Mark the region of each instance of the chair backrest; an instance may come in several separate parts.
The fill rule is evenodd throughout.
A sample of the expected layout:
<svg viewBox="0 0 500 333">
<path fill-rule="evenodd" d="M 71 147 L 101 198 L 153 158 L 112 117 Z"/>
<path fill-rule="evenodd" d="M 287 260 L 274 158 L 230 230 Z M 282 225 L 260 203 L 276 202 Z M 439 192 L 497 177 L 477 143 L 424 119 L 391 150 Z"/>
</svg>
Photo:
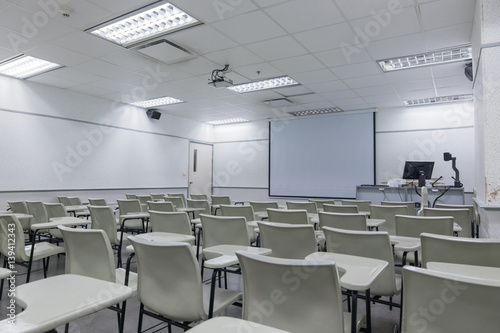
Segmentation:
<svg viewBox="0 0 500 333">
<path fill-rule="evenodd" d="M 103 198 L 88 198 L 89 204 L 93 206 L 108 206 L 106 200 Z"/>
<path fill-rule="evenodd" d="M 373 295 L 389 296 L 393 296 L 397 291 L 394 263 L 394 257 L 392 247 L 388 233 L 379 231 L 360 231 L 330 228 L 325 226 L 323 229 L 325 235 L 327 251 L 337 253 L 365 257 L 387 261 L 388 265 L 377 278 L 370 288 Z"/>
<path fill-rule="evenodd" d="M 359 213 L 359 211 L 358 206 L 354 205 L 339 205 L 323 204 L 323 208 L 324 212 L 343 213 Z"/>
<path fill-rule="evenodd" d="M 174 206 L 174 208 L 184 208 L 186 207 L 186 203 L 183 199 L 182 197 L 170 196 L 164 198 L 165 202 L 171 202 Z"/>
<path fill-rule="evenodd" d="M 71 205 L 82 205 L 82 202 L 80 198 L 78 197 L 68 197 L 70 204 Z"/>
<path fill-rule="evenodd" d="M 242 270 L 243 286 L 243 307 L 242 318 L 250 321 L 255 322 L 291 332 L 306 332 L 315 333 L 324 332 L 339 333 L 344 332 L 343 311 L 341 296 L 341 288 L 335 263 L 328 261 L 309 261 L 268 257 L 237 251 L 236 253 Z M 301 275 L 294 275 L 296 271 L 308 273 Z M 276 294 L 279 290 L 279 301 L 275 301 Z M 262 306 L 267 306 L 264 312 Z"/>
<path fill-rule="evenodd" d="M 64 205 L 65 206 L 70 206 L 71 204 L 69 197 L 65 196 L 57 196 L 58 202 Z"/>
<path fill-rule="evenodd" d="M 318 250 L 318 248 L 313 225 L 302 225 L 267 222 L 258 222 L 261 238 L 261 246 L 272 250 L 271 256 L 275 257 L 293 259 L 303 259 L 308 255 Z"/>
<path fill-rule="evenodd" d="M 172 202 L 162 201 L 149 201 L 147 202 L 148 208 L 148 210 L 158 211 L 165 212 L 174 212 L 176 211 Z"/>
<path fill-rule="evenodd" d="M 69 216 L 65 209 L 63 204 L 61 203 L 43 203 L 44 206 L 46 210 L 48 219 L 50 220 L 52 218 Z"/>
<path fill-rule="evenodd" d="M 433 234 L 424 233 L 420 235 L 421 243 L 421 254 L 422 258 L 421 265 L 425 268 L 428 262 L 442 262 L 462 264 L 496 267 L 500 267 L 500 239 L 473 239 L 465 237 L 458 237 L 437 235 Z"/>
<path fill-rule="evenodd" d="M 161 193 L 150 193 L 151 196 L 154 201 L 164 200 L 165 195 Z"/>
<path fill-rule="evenodd" d="M 308 199 L 308 201 L 313 202 L 315 202 L 318 210 L 322 210 L 323 209 L 323 205 L 326 204 L 335 205 L 335 201 L 332 199 Z"/>
<path fill-rule="evenodd" d="M 230 197 L 229 196 L 221 195 L 212 195 L 211 197 L 211 201 L 212 205 L 222 205 L 222 204 L 226 205 L 230 205 L 231 203 Z"/>
<path fill-rule="evenodd" d="M 371 200 L 356 200 L 342 199 L 341 201 L 342 205 L 354 205 L 358 206 L 358 211 L 361 212 L 370 212 L 370 205 L 372 204 Z"/>
<path fill-rule="evenodd" d="M 475 205 L 461 205 L 441 204 L 437 204 L 433 207 L 435 208 L 442 209 L 469 209 L 470 216 L 471 220 L 471 222 L 475 222 L 476 212 L 474 206 Z"/>
<path fill-rule="evenodd" d="M 500 285 L 499 281 L 467 278 L 463 276 L 438 272 L 416 267 L 404 266 L 403 271 L 403 283 L 404 287 L 401 333 L 437 332 L 497 332 L 500 325 L 500 317 L 497 312 L 500 307 Z"/>
<path fill-rule="evenodd" d="M 239 245 L 250 246 L 250 237 L 247 226 L 245 217 L 235 217 L 217 216 L 204 214 L 200 214 L 203 231 L 203 246 L 204 248 L 222 244 L 231 245 Z"/>
<path fill-rule="evenodd" d="M 404 205 L 395 206 L 391 205 L 370 205 L 370 218 L 375 219 L 384 219 L 385 223 L 381 224 L 379 227 L 379 231 L 387 231 L 391 235 L 396 235 L 396 230 L 395 215 L 409 215 L 408 211 L 408 207 Z"/>
<path fill-rule="evenodd" d="M 196 218 L 200 217 L 200 214 L 205 214 L 209 215 L 211 212 L 211 208 L 209 202 L 206 200 L 195 200 L 187 199 L 188 207 L 193 208 L 202 208 L 205 210 L 199 211 L 195 211 L 195 216 Z"/>
<path fill-rule="evenodd" d="M 147 205 L 148 201 L 153 201 L 152 197 L 150 196 L 152 195 L 137 195 L 137 198 L 142 205 Z"/>
<path fill-rule="evenodd" d="M 47 212 L 43 203 L 38 201 L 26 201 L 27 208 L 30 215 L 33 215 L 33 224 L 39 223 L 43 223 L 48 222 L 48 219 Z"/>
<path fill-rule="evenodd" d="M 193 322 L 208 318 L 203 306 L 203 296 L 201 276 L 199 264 L 189 244 L 183 243 L 157 241 L 153 242 L 130 236 L 128 238 L 133 245 L 137 258 L 138 287 L 137 291 L 139 300 L 149 309 L 170 319 L 178 321 Z M 179 295 L 177 298 L 172 295 Z"/>
<path fill-rule="evenodd" d="M 156 211 L 152 210 L 149 211 L 150 217 L 150 224 L 153 232 L 165 232 L 183 234 L 188 235 L 192 235 L 190 220 L 188 214 L 185 212 L 172 212 Z"/>
<path fill-rule="evenodd" d="M 128 199 L 137 199 L 137 195 L 133 194 L 125 194 L 127 200 Z"/>
<path fill-rule="evenodd" d="M 298 202 L 286 201 L 287 209 L 291 210 L 298 209 L 305 209 L 308 213 L 317 214 L 318 210 L 317 211 L 317 206 L 315 202 Z"/>
<path fill-rule="evenodd" d="M 222 216 L 240 216 L 245 217 L 246 221 L 251 221 L 255 220 L 254 213 L 252 206 L 238 205 L 220 205 L 221 213 Z"/>
<path fill-rule="evenodd" d="M 29 257 L 30 256 L 26 255 L 24 239 L 23 228 L 20 222 L 16 216 L 8 214 L 0 214 L 0 251 L 4 256 L 6 258 L 10 257 L 14 257 L 16 261 L 24 262 L 29 261 Z M 16 240 L 13 243 L 12 239 Z M 8 235 L 15 235 L 13 237 Z"/>
<path fill-rule="evenodd" d="M 124 199 L 118 199 L 117 202 L 119 210 L 119 215 L 124 215 L 130 213 L 137 213 L 142 212 L 142 207 L 138 199 L 128 199 L 122 200 Z"/>
<path fill-rule="evenodd" d="M 249 204 L 253 207 L 254 213 L 257 212 L 266 212 L 267 208 L 279 209 L 279 205 L 278 202 L 270 201 L 250 201 Z"/>
<path fill-rule="evenodd" d="M 17 213 L 28 214 L 28 209 L 26 203 L 23 201 L 9 201 L 7 202 L 10 208 L 13 213 Z"/>
<path fill-rule="evenodd" d="M 322 212 L 318 212 L 319 220 L 319 227 L 320 231 L 325 226 L 333 228 L 364 231 L 367 231 L 367 219 L 365 214 L 359 213 L 340 213 Z"/>
<path fill-rule="evenodd" d="M 190 194 L 190 198 L 194 200 L 208 200 L 208 196 L 205 194 Z"/>
<path fill-rule="evenodd" d="M 107 236 L 111 244 L 117 244 L 117 225 L 113 210 L 108 206 L 94 206 L 90 205 L 89 208 L 92 223 L 91 224 L 91 229 L 96 229 L 103 230 Z"/>
<path fill-rule="evenodd" d="M 462 231 L 458 232 L 458 236 L 463 237 L 472 237 L 474 231 L 472 225 L 472 217 L 470 212 L 468 208 L 456 209 L 431 208 L 430 208 L 424 208 L 420 211 L 422 216 L 453 216 L 454 222 L 458 224 L 462 229 Z"/>
<path fill-rule="evenodd" d="M 182 199 L 183 203 L 183 207 L 186 207 L 186 198 L 184 194 L 185 193 L 169 193 L 168 192 L 167 197 L 177 197 Z"/>
<path fill-rule="evenodd" d="M 308 224 L 309 221 L 306 209 L 301 210 L 297 210 L 277 209 L 267 208 L 268 216 L 268 222 L 278 222 L 292 224 Z"/>
<path fill-rule="evenodd" d="M 416 215 L 417 211 L 416 210 L 416 202 L 410 201 L 400 201 L 402 202 L 394 201 L 383 201 L 382 200 L 381 205 L 392 206 L 399 206 L 403 205 L 408 207 L 408 215 Z"/>
<path fill-rule="evenodd" d="M 66 257 L 65 270 L 65 274 L 76 274 L 95 278 L 111 282 L 116 282 L 116 274 L 114 258 L 110 242 L 104 230 L 96 229 L 70 228 L 62 226 L 58 226 L 64 240 Z"/>
<path fill-rule="evenodd" d="M 396 235 L 400 236 L 413 237 L 419 238 L 421 233 L 425 232 L 435 234 L 453 236 L 453 218 L 444 216 L 433 217 L 423 216 L 396 215 L 395 219 L 396 225 Z"/>
</svg>

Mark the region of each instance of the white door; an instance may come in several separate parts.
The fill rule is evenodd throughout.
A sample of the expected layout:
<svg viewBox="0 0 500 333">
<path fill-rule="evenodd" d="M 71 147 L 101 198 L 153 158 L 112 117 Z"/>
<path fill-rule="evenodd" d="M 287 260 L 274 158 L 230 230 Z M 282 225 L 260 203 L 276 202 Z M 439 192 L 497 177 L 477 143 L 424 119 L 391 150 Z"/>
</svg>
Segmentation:
<svg viewBox="0 0 500 333">
<path fill-rule="evenodd" d="M 209 199 L 212 192 L 212 155 L 213 145 L 190 142 L 189 183 L 189 194 L 206 194 Z"/>
</svg>

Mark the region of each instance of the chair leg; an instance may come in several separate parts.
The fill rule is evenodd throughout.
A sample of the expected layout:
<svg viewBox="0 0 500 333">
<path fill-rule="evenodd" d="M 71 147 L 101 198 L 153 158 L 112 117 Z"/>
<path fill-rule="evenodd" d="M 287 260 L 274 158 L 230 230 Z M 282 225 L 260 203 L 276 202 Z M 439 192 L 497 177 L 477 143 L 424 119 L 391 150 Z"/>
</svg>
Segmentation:
<svg viewBox="0 0 500 333">
<path fill-rule="evenodd" d="M 43 258 L 42 260 L 43 264 L 43 268 L 44 278 L 47 278 L 47 272 L 48 260 L 48 256 L 47 258 Z"/>
<path fill-rule="evenodd" d="M 68 333 L 69 331 L 69 323 L 66 323 L 65 326 L 65 333 Z"/>
<path fill-rule="evenodd" d="M 126 302 L 125 300 L 122 304 L 121 315 L 121 321 L 119 323 L 119 333 L 123 333 L 124 329 L 125 320 L 126 308 Z"/>
<path fill-rule="evenodd" d="M 144 306 L 142 302 L 141 302 L 139 311 L 138 328 L 137 333 L 141 333 L 142 329 L 142 324 L 143 316 Z"/>
</svg>

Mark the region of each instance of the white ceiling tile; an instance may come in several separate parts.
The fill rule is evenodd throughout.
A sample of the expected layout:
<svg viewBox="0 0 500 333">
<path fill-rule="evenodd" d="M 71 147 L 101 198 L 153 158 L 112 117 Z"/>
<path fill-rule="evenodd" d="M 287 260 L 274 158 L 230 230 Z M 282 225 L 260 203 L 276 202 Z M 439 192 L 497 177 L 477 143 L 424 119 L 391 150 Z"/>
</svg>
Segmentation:
<svg viewBox="0 0 500 333">
<path fill-rule="evenodd" d="M 452 95 L 469 94 L 473 93 L 472 87 L 472 83 L 470 81 L 468 84 L 462 85 L 443 87 L 441 87 L 437 88 L 438 96 L 448 96 Z"/>
<path fill-rule="evenodd" d="M 403 92 L 399 92 L 398 94 L 403 101 L 406 100 L 418 99 L 425 98 L 437 97 L 436 91 L 433 89 L 429 89 L 425 90 L 418 90 Z"/>
<path fill-rule="evenodd" d="M 354 89 L 354 90 L 358 95 L 362 97 L 373 96 L 387 95 L 394 94 L 395 92 L 392 86 L 388 85 L 379 85 L 379 86 L 360 88 Z"/>
<path fill-rule="evenodd" d="M 392 38 L 383 40 L 370 42 L 366 47 L 367 50 L 374 60 L 378 60 L 422 53 L 426 51 L 425 44 L 421 32 L 416 34 L 412 34 L 401 37 Z"/>
<path fill-rule="evenodd" d="M 456 76 L 462 76 L 465 78 L 464 70 L 467 62 L 457 62 L 455 63 L 444 64 L 433 66 L 431 66 L 430 69 L 432 73 L 435 78 L 445 77 Z"/>
<path fill-rule="evenodd" d="M 404 82 L 393 83 L 392 85 L 397 92 L 409 92 L 417 90 L 427 90 L 434 89 L 434 81 L 430 79 L 428 80 L 415 80 Z"/>
<path fill-rule="evenodd" d="M 275 6 L 265 11 L 287 31 L 291 33 L 313 29 L 337 23 L 343 22 L 344 20 L 341 14 L 331 0 L 297 0 L 293 1 L 288 1 L 284 4 Z M 314 7 L 314 11 L 310 9 Z"/>
<path fill-rule="evenodd" d="M 121 51 L 122 47 L 110 42 L 85 32 L 77 31 L 65 36 L 54 40 L 52 42 L 57 45 L 79 52 L 92 57 L 98 57 L 117 52 Z"/>
<path fill-rule="evenodd" d="M 85 62 L 92 60 L 92 58 L 88 56 L 82 54 L 59 46 L 46 43 L 32 48 L 25 54 L 35 57 L 63 65 L 68 66 L 76 65 L 80 63 Z"/>
<path fill-rule="evenodd" d="M 400 0 L 396 1 L 378 0 L 358 0 L 354 1 L 350 0 L 335 0 L 336 4 L 347 18 L 349 20 L 357 19 L 368 16 L 372 18 L 375 22 L 376 19 L 375 16 L 388 13 L 392 14 L 401 11 L 401 9 L 405 7 L 414 5 L 414 0 Z"/>
<path fill-rule="evenodd" d="M 370 56 L 366 51 L 367 48 L 351 45 L 338 49 L 331 50 L 320 52 L 314 53 L 314 56 L 320 60 L 325 66 L 329 67 L 333 67 L 352 64 L 364 62 L 372 60 Z"/>
<path fill-rule="evenodd" d="M 335 75 L 341 79 L 360 77 L 367 75 L 371 75 L 378 74 L 382 72 L 380 68 L 375 62 L 371 61 L 362 63 L 335 67 L 330 68 Z"/>
<path fill-rule="evenodd" d="M 276 92 L 285 97 L 290 96 L 306 94 L 312 93 L 311 92 L 307 87 L 300 85 L 295 85 L 297 86 L 284 87 L 276 89 L 273 90 Z"/>
<path fill-rule="evenodd" d="M 290 36 L 282 37 L 255 43 L 249 45 L 246 47 L 255 54 L 265 60 L 270 61 L 290 57 L 302 55 L 309 52 L 304 48 Z"/>
<path fill-rule="evenodd" d="M 343 81 L 337 80 L 338 81 L 320 82 L 322 83 L 308 84 L 306 85 L 310 90 L 315 92 L 318 93 L 334 91 L 345 90 L 349 89 L 349 88 Z"/>
<path fill-rule="evenodd" d="M 258 11 L 244 14 L 215 23 L 212 25 L 219 31 L 235 41 L 244 44 L 251 43 L 273 38 L 284 35 L 286 32 L 262 12 Z"/>
<path fill-rule="evenodd" d="M 43 43 L 44 42 L 35 38 L 27 38 L 22 35 L 22 33 L 11 30 L 0 26 L 0 47 L 11 51 L 15 53 L 15 54 L 19 54 L 31 48 Z"/>
<path fill-rule="evenodd" d="M 424 33 L 424 37 L 428 50 L 437 50 L 445 48 L 468 44 L 470 43 L 472 34 L 472 22 L 451 26 L 438 29 L 426 31 Z"/>
<path fill-rule="evenodd" d="M 359 105 L 366 105 L 366 102 L 360 97 L 356 97 L 352 98 L 338 99 L 334 101 L 335 105 L 336 105 L 343 109 L 348 106 Z"/>
<path fill-rule="evenodd" d="M 294 79 L 303 85 L 316 83 L 321 82 L 326 82 L 335 81 L 339 79 L 328 69 L 321 69 L 319 70 L 314 70 L 306 72 L 298 73 L 294 74 Z"/>
<path fill-rule="evenodd" d="M 94 59 L 94 60 L 76 65 L 75 68 L 109 78 L 115 77 L 122 74 L 127 72 L 127 70 L 123 68 L 106 62 L 101 60 Z"/>
<path fill-rule="evenodd" d="M 139 54 L 132 50 L 122 49 L 121 51 L 107 55 L 103 56 L 101 59 L 112 64 L 132 70 L 140 70 L 148 66 L 154 66 L 156 63 L 152 60 L 148 58 L 143 55 Z"/>
<path fill-rule="evenodd" d="M 226 20 L 232 17 L 246 13 L 258 9 L 251 1 L 203 1 L 181 0 L 177 0 L 172 2 L 180 8 L 185 11 L 206 23 L 211 23 Z"/>
<path fill-rule="evenodd" d="M 54 70 L 54 71 L 35 76 L 26 80 L 30 81 L 40 83 L 57 87 L 62 88 L 66 88 L 73 87 L 79 85 L 79 83 L 74 81 L 69 80 L 60 78 L 60 77 L 52 75 L 51 73 L 55 72 L 58 70 Z"/>
<path fill-rule="evenodd" d="M 132 91 L 134 87 L 132 86 L 116 80 L 107 79 L 103 79 L 101 80 L 95 81 L 88 84 L 88 85 L 102 88 L 120 92 L 132 93 Z"/>
<path fill-rule="evenodd" d="M 284 73 L 268 63 L 260 63 L 252 65 L 234 68 L 233 67 L 233 72 L 237 73 L 251 80 L 259 80 L 262 78 L 267 78 L 283 76 Z M 232 73 L 229 73 L 227 77 L 232 78 Z"/>
<path fill-rule="evenodd" d="M 324 66 L 315 58 L 311 55 L 305 55 L 281 60 L 272 61 L 271 64 L 281 70 L 285 73 L 289 74 L 298 73 L 324 68 Z"/>
<path fill-rule="evenodd" d="M 343 80 L 345 84 L 354 89 L 357 88 L 369 87 L 374 86 L 387 84 L 388 83 L 383 74 L 375 74 L 377 75 L 372 75 L 360 78 L 351 78 Z"/>
<path fill-rule="evenodd" d="M 203 57 L 197 57 L 197 58 L 182 62 L 170 65 L 171 67 L 191 74 L 195 75 L 199 75 L 206 74 L 208 79 L 209 75 L 213 69 L 218 68 L 219 65 Z"/>
<path fill-rule="evenodd" d="M 69 90 L 80 92 L 85 94 L 97 96 L 101 96 L 115 92 L 112 89 L 102 88 L 89 85 L 80 85 L 73 87 L 69 88 Z"/>
<path fill-rule="evenodd" d="M 288 1 L 286 0 L 255 0 L 253 1 L 259 5 L 259 6 L 263 8 L 272 6 Z"/>
<path fill-rule="evenodd" d="M 350 89 L 348 90 L 344 90 L 340 91 L 332 92 L 321 93 L 320 96 L 328 100 L 333 101 L 340 99 L 354 98 L 359 97 L 355 92 L 355 91 Z"/>
<path fill-rule="evenodd" d="M 383 95 L 378 95 L 366 96 L 362 98 L 369 104 L 380 104 L 381 102 L 385 102 L 390 104 L 393 105 L 397 105 L 401 104 L 401 101 L 397 94 L 393 92 L 394 93 Z"/>
<path fill-rule="evenodd" d="M 208 25 L 203 24 L 191 28 L 182 30 L 168 35 L 165 38 L 200 55 L 202 55 L 220 50 L 232 48 L 238 45 L 233 41 Z"/>
<path fill-rule="evenodd" d="M 424 30 L 431 30 L 468 22 L 472 22 L 475 9 L 475 1 L 467 0 L 442 0 L 440 1 L 430 2 L 420 5 L 420 9 L 422 18 L 422 22 Z"/>
<path fill-rule="evenodd" d="M 135 10 L 151 3 L 151 0 L 120 0 L 118 3 L 114 0 L 87 0 L 96 5 L 106 9 L 116 14 L 124 14 L 131 11 Z M 64 0 L 67 1 L 69 0 Z"/>
<path fill-rule="evenodd" d="M 439 91 L 440 88 L 450 87 L 461 86 L 468 86 L 471 91 L 472 91 L 472 82 L 468 80 L 466 76 L 462 74 L 463 75 L 459 75 L 447 77 L 443 77 L 437 78 L 435 79 L 436 87 Z"/>
<path fill-rule="evenodd" d="M 241 46 L 236 48 L 227 49 L 205 55 L 206 58 L 218 64 L 222 68 L 224 64 L 229 64 L 230 68 L 234 68 L 254 64 L 262 62 L 262 59 L 251 52 L 247 49 Z"/>
<path fill-rule="evenodd" d="M 403 83 L 411 81 L 420 80 L 432 80 L 433 76 L 432 69 L 439 66 L 423 66 L 425 67 L 411 68 L 401 70 L 393 71 L 385 73 L 385 76 L 388 82 L 395 83 Z"/>
<path fill-rule="evenodd" d="M 51 75 L 55 77 L 58 77 L 64 80 L 68 80 L 76 82 L 80 84 L 87 83 L 103 79 L 102 76 L 91 73 L 84 71 L 71 67 L 65 67 L 53 72 L 52 70 Z"/>
<path fill-rule="evenodd" d="M 4 60 L 4 59 L 8 59 L 15 56 L 17 54 L 11 50 L 10 50 L 0 47 L 0 62 Z"/>
<path fill-rule="evenodd" d="M 341 23 L 339 24 L 302 32 L 294 34 L 294 37 L 305 47 L 311 52 L 318 52 L 345 47 L 354 44 L 354 39 L 355 35 L 350 26 L 346 23 Z"/>
</svg>

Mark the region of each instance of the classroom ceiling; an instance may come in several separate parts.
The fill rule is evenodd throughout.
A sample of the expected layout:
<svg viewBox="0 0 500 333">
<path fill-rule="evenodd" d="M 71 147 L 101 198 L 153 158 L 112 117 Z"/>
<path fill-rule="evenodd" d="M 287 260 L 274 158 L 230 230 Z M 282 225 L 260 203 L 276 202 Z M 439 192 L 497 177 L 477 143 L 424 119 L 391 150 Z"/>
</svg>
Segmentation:
<svg viewBox="0 0 500 333">
<path fill-rule="evenodd" d="M 142 0 L 0 0 L 0 61 L 23 54 L 58 63 L 65 67 L 32 77 L 27 80 L 120 102 L 128 102 L 166 96 L 182 99 L 184 103 L 158 107 L 162 112 L 203 122 L 240 117 L 253 121 L 288 116 L 288 112 L 335 107 L 347 111 L 404 106 L 403 100 L 472 93 L 472 84 L 464 75 L 465 62 L 423 67 L 384 73 L 375 60 L 421 53 L 470 43 L 475 5 L 475 0 L 185 0 L 171 0 L 172 4 L 198 19 L 202 24 L 165 35 L 164 39 L 191 52 L 159 60 L 136 50 L 128 49 L 85 32 L 89 28 L 154 2 Z M 224 88 L 214 88 L 208 84 L 212 70 L 222 68 L 229 63 L 231 71 L 225 75 L 236 84 L 288 75 L 301 85 L 240 94 Z M 264 101 L 285 98 L 292 102 L 289 106 L 275 108 Z M 74 12 L 67 18 L 58 13 L 59 4 L 70 7 Z M 156 55 L 163 58 L 164 52 Z"/>
</svg>

